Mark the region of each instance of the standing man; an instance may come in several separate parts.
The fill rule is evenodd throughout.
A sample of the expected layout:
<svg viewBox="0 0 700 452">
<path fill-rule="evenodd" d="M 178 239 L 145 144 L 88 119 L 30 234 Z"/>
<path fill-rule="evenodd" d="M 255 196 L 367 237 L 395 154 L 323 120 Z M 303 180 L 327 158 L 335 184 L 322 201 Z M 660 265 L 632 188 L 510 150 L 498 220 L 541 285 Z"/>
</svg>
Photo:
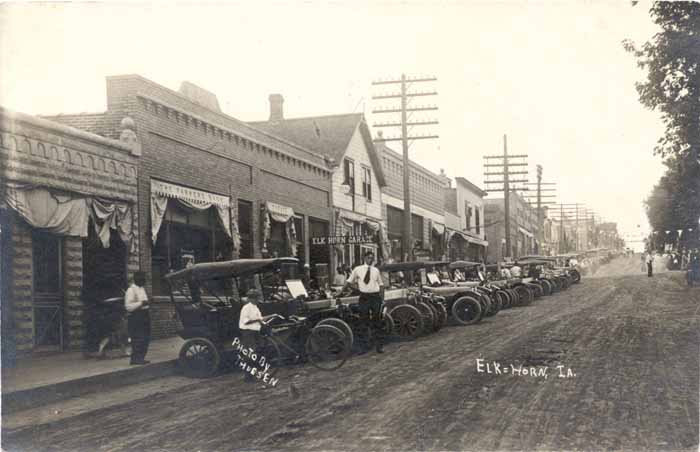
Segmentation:
<svg viewBox="0 0 700 452">
<path fill-rule="evenodd" d="M 146 280 L 145 273 L 141 271 L 134 272 L 133 283 L 126 292 L 124 301 L 127 314 L 128 326 L 128 330 L 132 345 L 132 350 L 130 362 L 131 365 L 141 365 L 150 363 L 145 360 L 149 345 L 151 328 L 148 297 L 144 288 Z"/>
<path fill-rule="evenodd" d="M 344 292 L 350 284 L 357 283 L 360 291 L 359 302 L 360 312 L 369 329 L 374 332 L 377 353 L 383 353 L 384 333 L 384 329 L 382 320 L 383 290 L 383 282 L 379 271 L 376 267 L 372 266 L 374 255 L 372 251 L 367 251 L 364 255 L 364 264 L 354 268 L 343 289 Z"/>
<path fill-rule="evenodd" d="M 653 271 L 653 260 L 654 260 L 653 256 L 653 252 L 650 251 L 647 256 L 646 260 L 647 270 L 648 277 L 652 277 Z"/>
</svg>

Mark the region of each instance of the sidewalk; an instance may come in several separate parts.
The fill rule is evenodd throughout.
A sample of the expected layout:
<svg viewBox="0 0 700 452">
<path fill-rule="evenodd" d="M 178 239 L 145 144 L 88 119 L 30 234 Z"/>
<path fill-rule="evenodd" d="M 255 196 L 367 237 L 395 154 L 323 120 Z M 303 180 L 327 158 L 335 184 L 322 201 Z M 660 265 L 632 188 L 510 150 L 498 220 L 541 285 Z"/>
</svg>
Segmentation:
<svg viewBox="0 0 700 452">
<path fill-rule="evenodd" d="M 128 358 L 102 359 L 86 359 L 81 352 L 70 352 L 47 356 L 18 360 L 15 368 L 2 370 L 2 409 L 4 413 L 18 411 L 104 389 L 131 384 L 173 374 L 176 370 L 176 360 L 183 341 L 179 336 L 152 341 L 146 358 L 151 362 L 147 365 L 131 366 Z"/>
</svg>

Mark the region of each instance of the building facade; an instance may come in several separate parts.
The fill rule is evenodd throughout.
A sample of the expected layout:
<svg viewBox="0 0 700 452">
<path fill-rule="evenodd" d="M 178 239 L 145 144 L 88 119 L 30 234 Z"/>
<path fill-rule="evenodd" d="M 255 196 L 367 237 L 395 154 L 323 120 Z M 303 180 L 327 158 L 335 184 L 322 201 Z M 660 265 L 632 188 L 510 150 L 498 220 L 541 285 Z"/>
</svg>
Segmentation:
<svg viewBox="0 0 700 452">
<path fill-rule="evenodd" d="M 412 235 L 413 251 L 415 259 L 420 260 L 441 259 L 445 254 L 446 250 L 445 246 L 444 179 L 411 160 L 410 165 L 410 179 Z M 391 250 L 391 256 L 394 261 L 406 260 L 407 251 L 403 250 L 402 238 L 404 217 L 403 174 L 404 168 L 402 155 L 385 145 L 380 135 L 376 143 L 386 181 L 386 186 L 382 194 L 384 214 L 387 222 L 387 234 Z"/>
<path fill-rule="evenodd" d="M 386 185 L 382 167 L 363 114 L 344 114 L 285 119 L 283 106 L 284 98 L 279 94 L 271 94 L 270 99 L 270 116 L 268 121 L 249 123 L 255 127 L 299 145 L 327 158 L 332 168 L 332 198 L 334 233 L 335 238 L 346 238 L 345 243 L 337 243 L 332 247 L 330 275 L 333 275 L 337 266 L 344 265 L 352 267 L 362 262 L 362 253 L 371 249 L 378 257 L 386 254 L 386 227 L 382 214 L 382 190 Z M 326 246 L 321 239 L 328 233 L 311 236 L 312 249 Z"/>
<path fill-rule="evenodd" d="M 510 226 L 511 250 L 506 249 L 505 221 L 504 198 L 485 200 L 486 236 L 490 245 L 488 249 L 487 258 L 488 262 L 499 262 L 505 259 L 516 259 L 521 256 L 540 253 L 540 245 L 537 240 L 539 228 L 537 221 L 537 210 L 514 191 L 510 196 Z"/>
<path fill-rule="evenodd" d="M 221 112 L 215 95 L 191 83 L 184 82 L 179 91 L 174 91 L 137 75 L 107 77 L 107 112 L 90 115 L 63 115 L 52 119 L 109 136 L 117 118 L 127 115 L 135 121 L 135 131 L 142 148 L 138 166 L 138 211 L 140 239 L 143 245 L 138 266 L 147 273 L 147 289 L 153 296 L 152 322 L 155 336 L 171 335 L 176 331 L 171 304 L 167 302 L 164 274 L 183 267 L 185 257 L 194 257 L 195 262 L 279 256 L 296 256 L 304 263 L 329 260 L 329 249 L 312 255 L 308 238 L 313 234 L 327 234 L 330 229 L 331 213 L 331 172 L 326 158 L 300 146 L 249 125 Z"/>
<path fill-rule="evenodd" d="M 11 366 L 16 357 L 96 346 L 95 342 L 86 344 L 85 339 L 96 339 L 90 332 L 98 302 L 106 298 L 122 295 L 130 272 L 138 270 L 141 246 L 138 225 L 141 220 L 137 204 L 137 185 L 140 154 L 132 120 L 124 116 L 115 117 L 114 134 L 116 139 L 110 139 L 50 121 L 0 108 L 0 223 L 2 324 L 3 364 Z"/>
<path fill-rule="evenodd" d="M 451 186 L 451 181 L 445 177 L 447 184 L 445 191 L 445 217 L 447 229 L 446 234 L 446 256 L 451 260 L 461 260 L 480 261 L 485 259 L 488 243 L 486 239 L 484 202 L 484 198 L 487 193 L 463 177 L 455 177 L 455 187 Z"/>
</svg>

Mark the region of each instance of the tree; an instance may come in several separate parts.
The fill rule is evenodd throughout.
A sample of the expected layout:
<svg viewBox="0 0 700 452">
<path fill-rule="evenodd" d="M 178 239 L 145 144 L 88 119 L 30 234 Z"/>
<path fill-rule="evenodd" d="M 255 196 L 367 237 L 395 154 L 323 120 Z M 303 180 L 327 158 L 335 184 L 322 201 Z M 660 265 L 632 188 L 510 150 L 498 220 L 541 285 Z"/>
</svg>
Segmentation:
<svg viewBox="0 0 700 452">
<path fill-rule="evenodd" d="M 652 19 L 662 29 L 651 40 L 639 47 L 628 40 L 623 43 L 626 49 L 634 54 L 638 59 L 638 67 L 647 70 L 647 80 L 636 84 L 641 104 L 653 110 L 660 110 L 666 128 L 664 136 L 660 138 L 654 151 L 665 159 L 676 156 L 691 165 L 697 165 L 698 149 L 700 145 L 700 2 L 655 2 L 650 11 Z"/>
<path fill-rule="evenodd" d="M 652 19 L 661 29 L 651 40 L 639 47 L 627 40 L 622 44 L 637 57 L 639 67 L 647 71 L 646 81 L 636 84 L 640 102 L 648 108 L 660 111 L 665 128 L 664 135 L 658 140 L 654 152 L 662 157 L 668 169 L 645 202 L 649 221 L 654 230 L 659 231 L 693 228 L 697 232 L 700 215 L 700 131 L 700 2 L 655 2 L 649 11 Z"/>
</svg>

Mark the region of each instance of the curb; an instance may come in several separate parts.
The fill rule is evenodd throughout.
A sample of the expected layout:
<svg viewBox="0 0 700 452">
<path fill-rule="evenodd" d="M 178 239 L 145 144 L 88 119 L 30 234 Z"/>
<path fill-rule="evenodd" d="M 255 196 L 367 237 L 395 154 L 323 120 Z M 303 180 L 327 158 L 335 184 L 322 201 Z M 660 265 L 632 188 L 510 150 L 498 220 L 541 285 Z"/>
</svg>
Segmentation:
<svg viewBox="0 0 700 452">
<path fill-rule="evenodd" d="M 12 413 L 72 398 L 107 389 L 112 389 L 176 374 L 177 369 L 177 359 L 162 362 L 81 378 L 2 394 L 2 413 Z"/>
</svg>

